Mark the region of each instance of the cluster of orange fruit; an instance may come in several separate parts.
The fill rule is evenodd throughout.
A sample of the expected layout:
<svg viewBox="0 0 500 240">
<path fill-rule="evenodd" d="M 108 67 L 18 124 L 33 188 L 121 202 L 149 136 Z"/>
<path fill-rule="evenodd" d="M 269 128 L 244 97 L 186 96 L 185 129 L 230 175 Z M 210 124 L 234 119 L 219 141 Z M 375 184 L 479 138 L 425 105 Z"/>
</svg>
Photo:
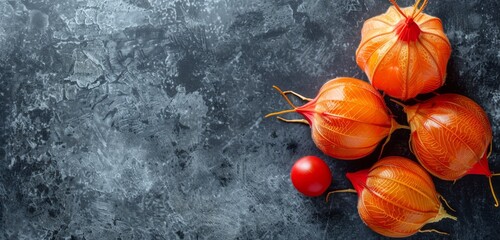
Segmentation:
<svg viewBox="0 0 500 240">
<path fill-rule="evenodd" d="M 451 52 L 451 45 L 444 31 L 440 19 L 423 13 L 428 0 L 417 0 L 414 6 L 401 9 L 394 0 L 390 0 L 393 5 L 383 14 L 367 20 L 363 25 L 361 42 L 356 52 L 356 62 L 367 75 L 371 84 L 358 79 L 342 77 L 331 80 L 323 85 L 314 99 L 304 97 L 292 91 L 283 91 L 275 87 L 293 108 L 269 114 L 266 117 L 292 112 L 300 113 L 305 118 L 292 120 L 277 117 L 283 121 L 310 124 L 313 142 L 324 153 L 337 159 L 352 160 L 364 157 L 372 153 L 382 140 L 386 139 L 381 151 L 389 139 L 391 133 L 397 129 L 410 129 L 410 149 L 422 166 L 404 157 L 391 156 L 381 159 L 370 169 L 347 174 L 359 196 L 358 211 L 363 222 L 377 233 L 391 237 L 406 237 L 425 230 L 421 229 L 425 224 L 447 218 L 457 219 L 445 212 L 440 200 L 445 200 L 436 191 L 428 172 L 440 179 L 454 181 L 468 174 L 486 175 L 497 207 L 499 203 L 494 193 L 491 177 L 495 175 L 489 170 L 487 158 L 491 152 L 492 130 L 487 116 L 483 109 L 471 99 L 457 94 L 447 94 L 437 95 L 425 101 L 409 106 L 392 99 L 403 107 L 409 126 L 400 125 L 393 118 L 378 89 L 391 97 L 404 101 L 415 98 L 419 94 L 433 92 L 445 83 L 447 65 Z M 288 99 L 287 94 L 292 94 L 308 103 L 298 107 Z"/>
</svg>

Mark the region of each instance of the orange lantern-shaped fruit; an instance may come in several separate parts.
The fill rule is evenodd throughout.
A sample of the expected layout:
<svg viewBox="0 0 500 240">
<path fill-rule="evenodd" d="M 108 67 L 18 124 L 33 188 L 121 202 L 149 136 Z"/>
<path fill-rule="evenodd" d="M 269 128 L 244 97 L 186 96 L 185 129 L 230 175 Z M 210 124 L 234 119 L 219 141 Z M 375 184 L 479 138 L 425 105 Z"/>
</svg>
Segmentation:
<svg viewBox="0 0 500 240">
<path fill-rule="evenodd" d="M 376 88 L 395 98 L 405 100 L 413 98 L 419 94 L 432 92 L 444 84 L 446 75 L 446 68 L 451 52 L 451 46 L 448 39 L 443 30 L 442 24 L 439 18 L 433 17 L 422 12 L 427 4 L 426 0 L 419 6 L 421 1 L 417 0 L 416 4 L 412 7 L 400 8 L 395 1 L 391 0 L 393 4 L 384 14 L 368 19 L 363 25 L 361 42 L 356 52 L 356 61 L 359 66 L 367 75 L 372 85 Z"/>
<path fill-rule="evenodd" d="M 368 83 L 358 79 L 343 77 L 331 80 L 324 84 L 319 91 L 318 95 L 313 99 L 306 98 L 294 92 L 288 91 L 282 92 L 279 88 L 274 87 L 279 91 L 292 107 L 293 109 L 281 111 L 269 114 L 266 117 L 292 112 L 300 113 L 306 119 L 292 120 L 280 119 L 286 122 L 298 122 L 307 124 L 311 126 L 311 132 L 313 141 L 320 150 L 326 154 L 335 158 L 345 160 L 351 160 L 361 158 L 368 155 L 374 151 L 380 142 L 398 128 L 407 128 L 407 126 L 400 126 L 391 116 L 382 96 Z M 287 92 L 295 95 L 309 102 L 301 106 L 297 107 L 286 97 Z"/>
<path fill-rule="evenodd" d="M 358 195 L 358 203 L 357 205 L 359 216 L 368 227 L 379 234 L 389 237 L 407 237 L 419 232 L 432 232 L 443 233 L 436 230 L 420 230 L 423 226 L 429 223 L 436 222 L 446 218 L 456 220 L 456 217 L 449 215 L 444 208 L 440 200 L 441 196 L 436 191 L 431 178 L 422 167 L 410 160 L 403 157 L 392 156 L 383 158 L 374 164 L 371 168 L 352 173 L 345 174 L 356 190 L 350 189 L 333 191 L 328 194 L 339 192 L 356 192 Z"/>
<path fill-rule="evenodd" d="M 488 153 L 491 149 L 492 131 L 487 115 L 481 107 L 472 100 L 464 96 L 456 94 L 442 94 L 417 104 L 404 107 L 411 130 L 411 149 L 421 164 L 433 175 L 444 180 L 457 180 L 468 174 L 483 175 L 488 177 L 490 188 L 495 201 L 495 207 L 500 206 L 495 195 L 491 177 L 500 175 L 491 173 L 488 164 Z"/>
</svg>

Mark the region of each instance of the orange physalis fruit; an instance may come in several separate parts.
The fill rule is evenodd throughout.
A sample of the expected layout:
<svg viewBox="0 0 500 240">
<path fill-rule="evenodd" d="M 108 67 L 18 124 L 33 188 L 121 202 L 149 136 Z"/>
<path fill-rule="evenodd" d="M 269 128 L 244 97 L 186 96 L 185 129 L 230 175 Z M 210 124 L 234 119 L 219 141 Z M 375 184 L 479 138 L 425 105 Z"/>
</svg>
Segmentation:
<svg viewBox="0 0 500 240">
<path fill-rule="evenodd" d="M 432 92 L 444 84 L 446 75 L 446 68 L 451 52 L 451 46 L 447 37 L 443 30 L 441 19 L 422 13 L 428 1 L 424 0 L 420 5 L 421 0 L 417 0 L 414 7 L 400 8 L 395 1 L 391 0 L 393 4 L 385 13 L 367 20 L 363 25 L 361 42 L 356 52 L 356 61 L 359 66 L 367 75 L 372 85 L 376 88 L 395 98 L 405 100 L 413 98 L 419 94 Z"/>
<path fill-rule="evenodd" d="M 436 222 L 446 218 L 456 220 L 456 218 L 447 213 L 439 199 L 445 199 L 436 192 L 432 179 L 424 169 L 414 162 L 403 157 L 392 156 L 383 158 L 374 164 L 371 168 L 352 173 L 347 173 L 346 175 L 353 185 L 355 189 L 339 190 L 331 192 L 329 194 L 337 192 L 356 192 L 358 195 L 358 205 L 357 205 L 359 216 L 368 227 L 379 234 L 389 237 L 407 237 L 419 232 L 432 232 L 443 233 L 436 230 L 420 230 L 423 226 L 429 223 Z"/>
<path fill-rule="evenodd" d="M 289 120 L 279 117 L 279 119 L 288 122 L 298 122 L 310 125 L 312 134 L 312 138 L 317 147 L 326 154 L 337 159 L 350 160 L 357 159 L 368 155 L 374 151 L 381 140 L 385 138 L 398 128 L 405 128 L 406 126 L 399 125 L 391 116 L 382 96 L 368 83 L 358 79 L 344 77 L 331 80 L 324 84 L 315 99 L 306 98 L 294 92 L 288 91 L 282 92 L 279 88 L 275 87 L 283 96 L 292 107 L 293 109 L 281 111 L 269 114 L 266 117 L 292 112 L 300 113 L 306 119 L 293 120 Z M 288 93 L 293 94 L 308 102 L 304 105 L 299 107 L 295 106 L 286 96 Z"/>
<path fill-rule="evenodd" d="M 493 189 L 491 177 L 500 174 L 492 174 L 489 169 L 488 162 L 489 151 L 491 151 L 492 131 L 490 123 L 486 114 L 482 108 L 472 100 L 464 96 L 456 94 L 442 94 L 412 106 L 404 107 L 411 130 L 411 149 L 421 164 L 433 175 L 444 180 L 457 180 L 469 174 L 485 175 L 489 180 L 490 188 L 494 198 L 496 207 L 498 207 L 498 202 Z"/>
</svg>

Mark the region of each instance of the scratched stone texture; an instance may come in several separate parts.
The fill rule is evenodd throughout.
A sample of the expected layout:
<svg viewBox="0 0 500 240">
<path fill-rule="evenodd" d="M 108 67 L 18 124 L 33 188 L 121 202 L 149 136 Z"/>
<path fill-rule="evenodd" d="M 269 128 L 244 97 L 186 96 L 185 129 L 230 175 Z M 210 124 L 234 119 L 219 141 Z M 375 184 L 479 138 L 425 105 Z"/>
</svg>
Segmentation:
<svg viewBox="0 0 500 240">
<path fill-rule="evenodd" d="M 0 0 L 0 239 L 378 239 L 382 238 L 364 225 L 357 214 L 355 195 L 337 194 L 326 204 L 323 197 L 308 198 L 296 193 L 289 179 L 289 171 L 295 160 L 305 155 L 316 155 L 326 159 L 333 172 L 332 190 L 352 187 L 344 177 L 345 172 L 369 167 L 376 158 L 377 153 L 355 162 L 338 161 L 321 154 L 311 142 L 309 127 L 262 118 L 267 113 L 287 108 L 286 102 L 270 87 L 276 85 L 313 97 L 325 80 L 339 76 L 366 77 L 355 63 L 354 54 L 360 39 L 360 30 L 365 19 L 385 12 L 390 2 L 382 0 L 94 0 Z M 478 102 L 488 114 L 492 124 L 494 137 L 490 168 L 500 173 L 500 1 L 431 0 L 425 12 L 441 18 L 453 48 L 446 85 L 438 91 L 464 94 Z M 411 239 L 494 239 L 500 237 L 500 209 L 494 207 L 485 176 L 468 176 L 454 183 L 436 180 L 437 189 L 456 210 L 457 222 L 447 220 L 426 226 L 450 233 L 447 237 L 431 233 L 419 233 Z M 414 159 L 408 149 L 408 132 L 401 131 L 395 133 L 384 154 L 407 156 Z M 400 108 L 389 103 L 400 123 L 405 121 Z M 500 195 L 500 179 L 493 179 L 494 185 Z M 413 1 L 399 1 L 404 7 Z"/>
</svg>

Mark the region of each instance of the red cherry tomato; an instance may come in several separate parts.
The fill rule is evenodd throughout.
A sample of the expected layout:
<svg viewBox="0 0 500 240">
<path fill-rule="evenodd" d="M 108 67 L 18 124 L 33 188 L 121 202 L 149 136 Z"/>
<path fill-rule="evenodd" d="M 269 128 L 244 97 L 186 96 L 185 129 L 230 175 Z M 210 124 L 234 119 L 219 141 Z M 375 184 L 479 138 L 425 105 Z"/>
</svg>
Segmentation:
<svg viewBox="0 0 500 240">
<path fill-rule="evenodd" d="M 305 156 L 296 161 L 291 170 L 291 180 L 295 188 L 300 192 L 305 195 L 310 197 L 319 196 L 324 193 L 331 183 L 332 178 L 330 169 L 326 163 L 321 159 L 317 157 L 313 156 Z"/>
</svg>

